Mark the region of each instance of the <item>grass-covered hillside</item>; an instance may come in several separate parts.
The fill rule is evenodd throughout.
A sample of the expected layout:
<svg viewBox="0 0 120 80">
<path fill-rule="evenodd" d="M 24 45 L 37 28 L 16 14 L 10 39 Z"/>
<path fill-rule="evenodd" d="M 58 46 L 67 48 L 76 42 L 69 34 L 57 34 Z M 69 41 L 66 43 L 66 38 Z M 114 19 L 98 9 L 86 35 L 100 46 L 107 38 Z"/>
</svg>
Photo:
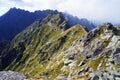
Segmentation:
<svg viewBox="0 0 120 80">
<path fill-rule="evenodd" d="M 55 14 L 57 15 L 49 15 L 44 19 L 41 21 L 39 20 L 35 22 L 27 28 L 22 32 L 17 35 L 11 42 L 6 45 L 6 49 L 5 47 L 1 52 L 2 57 L 1 58 L 1 69 L 4 70 L 11 70 L 23 73 L 29 78 L 33 78 L 36 76 L 42 76 L 44 75 L 38 75 L 42 72 L 48 74 L 44 76 L 48 77 L 50 79 L 52 79 L 56 77 L 61 73 L 62 73 L 61 69 L 64 65 L 64 63 L 62 60 L 65 54 L 64 53 L 60 53 L 62 52 L 75 40 L 81 37 L 86 34 L 86 32 L 85 28 L 79 25 L 76 25 L 68 29 L 67 28 L 67 24 L 65 20 L 60 14 Z"/>
</svg>

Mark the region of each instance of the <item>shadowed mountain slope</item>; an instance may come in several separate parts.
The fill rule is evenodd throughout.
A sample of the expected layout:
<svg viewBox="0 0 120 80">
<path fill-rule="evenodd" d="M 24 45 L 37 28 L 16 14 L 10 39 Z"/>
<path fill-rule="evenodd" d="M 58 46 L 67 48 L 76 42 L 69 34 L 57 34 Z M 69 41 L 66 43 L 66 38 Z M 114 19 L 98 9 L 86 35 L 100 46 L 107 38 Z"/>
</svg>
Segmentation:
<svg viewBox="0 0 120 80">
<path fill-rule="evenodd" d="M 0 18 L 0 41 L 8 40 L 8 41 L 12 40 L 15 36 L 17 34 L 23 30 L 28 26 L 34 22 L 35 21 L 39 19 L 41 20 L 47 16 L 47 15 L 52 14 L 56 14 L 61 13 L 66 20 L 67 18 L 67 23 L 69 24 L 68 26 L 70 27 L 74 25 L 79 24 L 85 26 L 90 30 L 91 29 L 93 29 L 93 27 L 96 27 L 86 19 L 82 20 L 84 19 L 80 19 L 76 17 L 74 17 L 71 15 L 59 12 L 56 10 L 44 10 L 42 11 L 38 10 L 40 11 L 31 12 L 15 8 L 11 8 L 9 11 L 2 16 Z"/>
</svg>

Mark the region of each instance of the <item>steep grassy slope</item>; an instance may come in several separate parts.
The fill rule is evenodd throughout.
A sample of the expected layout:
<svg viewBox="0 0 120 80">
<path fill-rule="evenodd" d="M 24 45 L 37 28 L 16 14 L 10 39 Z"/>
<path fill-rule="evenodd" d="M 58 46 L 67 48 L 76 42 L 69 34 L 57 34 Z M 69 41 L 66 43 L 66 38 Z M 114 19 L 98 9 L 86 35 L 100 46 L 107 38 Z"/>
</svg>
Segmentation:
<svg viewBox="0 0 120 80">
<path fill-rule="evenodd" d="M 43 76 L 47 77 L 51 80 L 58 76 L 61 72 L 62 73 L 61 69 L 64 65 L 63 61 L 61 60 L 64 56 L 66 54 L 60 53 L 63 51 L 75 40 L 86 34 L 86 30 L 82 26 L 78 25 L 72 27 L 68 29 L 67 30 L 67 25 L 65 19 L 59 14 L 55 15 L 49 15 L 44 19 L 41 21 L 39 20 L 34 23 L 22 32 L 17 35 L 11 42 L 11 43 L 6 46 L 8 47 L 4 49 L 1 54 L 2 54 L 1 60 L 2 65 L 2 69 L 7 70 L 11 70 L 24 73 L 26 75 L 29 77 L 35 78 L 35 76 Z M 40 72 L 45 74 L 47 75 L 38 75 L 41 73 Z"/>
</svg>

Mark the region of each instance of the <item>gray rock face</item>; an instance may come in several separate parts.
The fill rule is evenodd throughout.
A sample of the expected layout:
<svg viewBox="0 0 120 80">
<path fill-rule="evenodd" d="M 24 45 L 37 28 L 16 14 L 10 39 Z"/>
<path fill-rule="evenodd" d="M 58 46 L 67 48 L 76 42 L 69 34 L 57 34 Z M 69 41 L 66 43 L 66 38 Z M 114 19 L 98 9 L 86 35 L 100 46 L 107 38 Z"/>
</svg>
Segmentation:
<svg viewBox="0 0 120 80">
<path fill-rule="evenodd" d="M 93 77 L 91 80 L 99 80 L 99 77 L 96 75 L 94 76 Z"/>
<path fill-rule="evenodd" d="M 96 36 L 98 34 L 96 34 L 98 31 L 98 29 L 95 29 L 91 31 L 83 38 L 80 40 L 83 42 L 83 46 L 85 46 L 89 44 L 91 42 L 92 38 Z"/>
<path fill-rule="evenodd" d="M 117 27 L 116 29 L 111 23 L 107 23 L 103 25 L 100 25 L 102 26 L 96 28 L 91 31 L 85 36 L 79 40 L 78 40 L 75 42 L 79 44 L 76 46 L 80 46 L 80 49 L 83 57 L 87 57 L 91 58 L 91 57 L 93 58 L 98 57 L 99 54 L 102 54 L 100 55 L 105 54 L 103 55 L 107 54 L 105 55 L 109 54 L 109 53 L 114 55 L 120 53 L 120 48 L 119 50 L 120 45 L 119 47 L 120 41 L 120 33 L 119 35 L 120 31 L 118 29 L 117 31 Z"/>
<path fill-rule="evenodd" d="M 0 80 L 25 80 L 26 78 L 27 77 L 22 74 L 17 72 L 9 71 L 1 71 L 0 74 Z"/>
<path fill-rule="evenodd" d="M 76 80 L 84 80 L 83 76 L 86 76 L 87 72 L 89 75 L 88 80 L 120 80 L 120 73 L 119 75 L 120 69 L 120 34 L 120 30 L 119 30 L 110 23 L 105 23 L 107 24 L 101 25 L 101 26 L 94 29 L 87 34 L 81 38 L 73 42 L 70 47 L 65 51 L 70 54 L 77 53 L 78 57 L 75 58 L 73 55 L 74 60 L 80 60 L 79 64 L 77 64 L 79 67 L 74 68 L 78 70 L 72 72 L 72 73 L 74 72 Z M 71 65 L 74 61 L 70 63 Z M 71 67 L 70 65 L 69 67 Z"/>
<path fill-rule="evenodd" d="M 119 54 L 115 54 L 114 56 L 114 60 L 115 64 L 120 64 L 120 52 Z"/>
<path fill-rule="evenodd" d="M 66 76 L 62 74 L 57 77 L 56 78 L 55 80 L 68 80 Z"/>
</svg>

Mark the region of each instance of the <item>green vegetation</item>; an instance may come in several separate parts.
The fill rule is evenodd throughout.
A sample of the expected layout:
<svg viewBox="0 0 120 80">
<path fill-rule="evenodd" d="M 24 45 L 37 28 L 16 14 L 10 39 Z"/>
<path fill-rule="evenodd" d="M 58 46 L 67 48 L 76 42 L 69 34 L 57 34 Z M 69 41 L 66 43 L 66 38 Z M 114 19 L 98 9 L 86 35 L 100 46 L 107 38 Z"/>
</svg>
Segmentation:
<svg viewBox="0 0 120 80">
<path fill-rule="evenodd" d="M 107 29 L 107 26 L 104 24 L 87 34 L 87 32 L 84 27 L 80 26 L 81 25 L 76 25 L 70 28 L 66 25 L 68 23 L 63 19 L 61 18 L 60 14 L 56 14 L 58 15 L 50 15 L 41 21 L 37 21 L 31 25 L 22 32 L 17 35 L 10 43 L 6 44 L 6 48 L 1 51 L 0 49 L 3 59 L 0 59 L 0 63 L 4 62 L 8 62 L 3 65 L 0 64 L 0 68 L 3 70 L 11 70 L 23 73 L 24 74 L 29 78 L 34 78 L 32 79 L 41 78 L 48 78 L 48 80 L 53 80 L 60 75 L 64 75 L 67 77 L 71 78 L 71 80 L 77 80 L 82 79 L 87 80 L 90 76 L 90 74 L 102 69 L 103 71 L 108 70 L 109 70 L 108 66 L 115 63 L 112 60 L 112 58 L 109 62 L 110 54 L 112 53 L 113 49 L 112 49 L 108 51 L 108 48 L 111 48 L 109 44 L 111 43 L 113 35 L 111 30 Z M 113 65 L 116 69 L 120 68 L 120 64 Z M 107 30 L 109 30 L 108 34 L 106 34 Z M 114 75 L 118 77 L 120 76 L 118 75 Z M 115 34 L 116 36 L 116 31 Z"/>
<path fill-rule="evenodd" d="M 72 42 L 86 34 L 86 30 L 81 26 L 77 25 L 65 30 L 67 26 L 64 24 L 66 24 L 65 21 L 60 21 L 62 20 L 59 14 L 57 15 L 49 16 L 46 18 L 41 22 L 37 21 L 31 25 L 22 32 L 17 35 L 11 42 L 9 46 L 10 46 L 8 52 L 4 54 L 10 55 L 8 53 L 14 48 L 16 52 L 13 54 L 17 57 L 19 57 L 19 59 L 18 61 L 17 58 L 12 58 L 11 63 L 7 66 L 6 66 L 4 70 L 11 70 L 23 73 L 29 78 L 33 78 L 38 75 L 39 76 L 46 76 L 51 80 L 52 80 L 60 74 L 65 73 L 61 70 L 64 65 L 64 61 L 61 60 L 63 60 L 65 55 L 64 51 Z M 20 45 L 21 42 L 24 45 L 25 49 L 26 50 L 22 50 L 23 46 Z M 38 74 L 41 72 L 47 72 L 47 76 L 46 74 Z M 22 54 L 20 58 L 18 54 L 18 53 Z M 68 75 L 68 73 L 65 74 Z M 43 25 L 40 25 L 41 24 Z"/>
</svg>

